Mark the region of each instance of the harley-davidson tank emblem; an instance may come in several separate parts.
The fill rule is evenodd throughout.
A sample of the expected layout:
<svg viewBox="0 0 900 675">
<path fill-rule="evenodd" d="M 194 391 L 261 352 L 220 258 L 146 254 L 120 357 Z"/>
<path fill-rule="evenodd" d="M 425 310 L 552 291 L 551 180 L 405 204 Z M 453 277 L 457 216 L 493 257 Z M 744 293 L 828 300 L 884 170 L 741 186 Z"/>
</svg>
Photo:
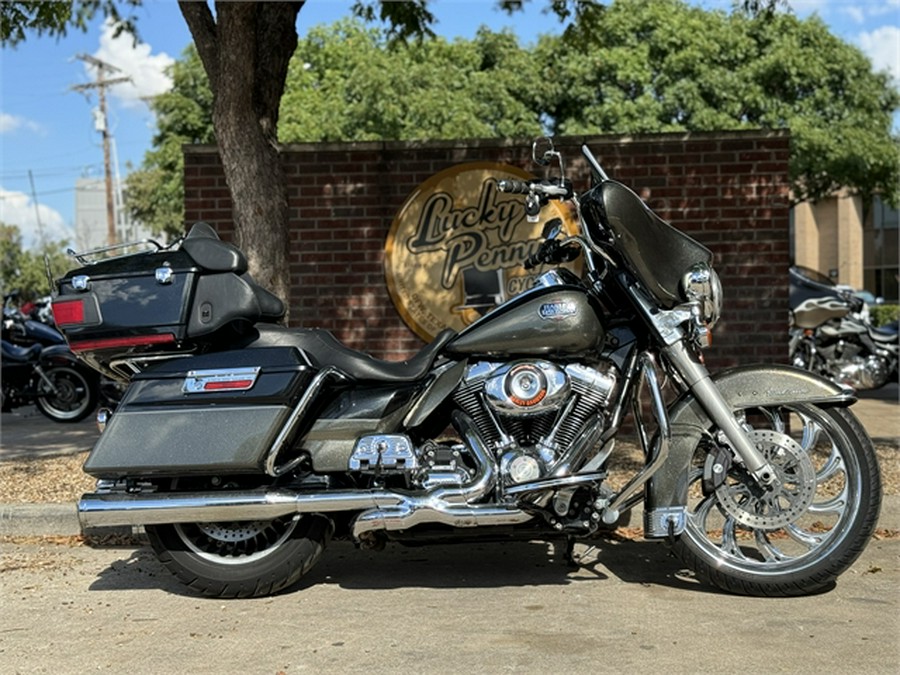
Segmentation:
<svg viewBox="0 0 900 675">
<path fill-rule="evenodd" d="M 557 301 L 542 304 L 539 309 L 539 314 L 541 318 L 547 320 L 563 318 L 577 314 L 577 307 L 575 303 L 570 301 Z"/>
</svg>

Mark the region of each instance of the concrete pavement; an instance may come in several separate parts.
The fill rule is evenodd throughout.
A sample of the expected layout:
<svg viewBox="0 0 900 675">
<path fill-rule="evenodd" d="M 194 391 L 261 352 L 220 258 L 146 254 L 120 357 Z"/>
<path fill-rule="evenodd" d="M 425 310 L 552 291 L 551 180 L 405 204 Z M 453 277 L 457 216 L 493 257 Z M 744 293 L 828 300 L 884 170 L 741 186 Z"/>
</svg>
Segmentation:
<svg viewBox="0 0 900 675">
<path fill-rule="evenodd" d="M 344 542 L 334 542 L 298 587 L 273 597 L 235 602 L 198 598 L 163 567 L 146 546 L 96 548 L 53 544 L 52 539 L 0 544 L 0 671 L 11 673 L 129 672 L 135 675 L 180 672 L 285 675 L 298 672 L 387 674 L 416 673 L 672 673 L 774 672 L 877 675 L 895 673 L 900 656 L 900 539 L 872 540 L 859 559 L 827 593 L 796 599 L 744 598 L 720 593 L 695 581 L 660 542 L 599 541 L 599 551 L 577 543 L 578 568 L 568 567 L 553 544 L 530 542 L 406 548 L 391 544 L 382 552 L 361 551 Z M 90 426 L 62 432 L 30 417 L 8 423 L 3 415 L 3 454 L 27 452 L 30 443 L 46 450 L 46 440 L 75 451 L 90 446 Z M 31 534 L 37 534 L 35 523 L 52 507 L 39 506 L 28 520 Z M 873 427 L 873 434 L 891 433 L 896 414 Z M 890 521 L 900 511 L 896 498 L 884 505 Z M 896 401 L 877 399 L 895 413 Z M 26 506 L 18 505 L 16 519 L 23 519 Z M 74 521 L 74 504 L 70 515 L 55 522 Z M 8 533 L 9 520 L 3 520 L 0 533 Z M 59 440 L 71 431 L 71 442 Z"/>
<path fill-rule="evenodd" d="M 381 674 L 536 673 L 609 674 L 634 673 L 805 673 L 818 675 L 895 673 L 900 659 L 900 540 L 872 541 L 857 563 L 827 593 L 796 599 L 744 598 L 717 592 L 693 580 L 662 544 L 637 541 L 603 542 L 599 554 L 578 544 L 575 553 L 584 556 L 581 567 L 570 569 L 550 545 L 534 542 L 409 548 L 393 545 L 378 553 L 360 552 L 341 542 L 331 546 L 297 589 L 268 598 L 228 601 L 199 598 L 164 569 L 148 548 L 102 548 L 0 543 L 0 669 L 5 673 L 192 673 L 288 675 L 301 672 Z"/>
</svg>

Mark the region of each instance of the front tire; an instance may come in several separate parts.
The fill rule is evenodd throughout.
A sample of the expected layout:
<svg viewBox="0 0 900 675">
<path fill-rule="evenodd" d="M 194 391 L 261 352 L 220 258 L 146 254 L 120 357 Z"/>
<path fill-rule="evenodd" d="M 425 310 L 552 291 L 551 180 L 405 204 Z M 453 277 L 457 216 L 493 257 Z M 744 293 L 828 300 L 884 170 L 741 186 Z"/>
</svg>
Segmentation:
<svg viewBox="0 0 900 675">
<path fill-rule="evenodd" d="M 249 521 L 222 523 L 204 523 L 146 526 L 148 538 L 160 561 L 186 585 L 206 596 L 220 598 L 257 597 L 271 595 L 296 583 L 319 559 L 332 535 L 333 525 L 330 519 L 318 514 L 284 516 L 268 521 Z"/>
<path fill-rule="evenodd" d="M 738 594 L 761 596 L 802 596 L 826 590 L 861 554 L 876 526 L 881 504 L 881 483 L 877 461 L 871 441 L 855 416 L 847 410 L 800 404 L 782 407 L 748 410 L 740 414 L 748 433 L 779 473 L 780 487 L 772 492 L 762 491 L 739 465 L 729 467 L 724 481 L 716 481 L 715 490 L 710 487 L 710 467 L 722 464 L 710 458 L 707 448 L 698 448 L 690 474 L 689 501 L 686 528 L 674 544 L 674 552 L 702 578 L 721 589 Z"/>
</svg>

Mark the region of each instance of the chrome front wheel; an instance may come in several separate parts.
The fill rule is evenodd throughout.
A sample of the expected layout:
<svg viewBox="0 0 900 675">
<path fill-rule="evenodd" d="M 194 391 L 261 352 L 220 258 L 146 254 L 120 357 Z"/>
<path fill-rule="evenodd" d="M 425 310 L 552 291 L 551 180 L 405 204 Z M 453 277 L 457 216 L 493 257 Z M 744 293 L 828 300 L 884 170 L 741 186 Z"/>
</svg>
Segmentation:
<svg viewBox="0 0 900 675">
<path fill-rule="evenodd" d="M 685 530 L 675 544 L 676 551 L 698 574 L 720 588 L 741 594 L 788 596 L 809 594 L 825 589 L 859 556 L 874 530 L 880 508 L 881 492 L 879 471 L 872 443 L 856 418 L 847 410 L 799 404 L 785 407 L 744 410 L 740 415 L 748 434 L 779 475 L 777 485 L 769 489 L 761 488 L 740 465 L 731 464 L 722 452 L 710 453 L 708 448 L 698 448 L 690 476 L 688 517 Z"/>
</svg>

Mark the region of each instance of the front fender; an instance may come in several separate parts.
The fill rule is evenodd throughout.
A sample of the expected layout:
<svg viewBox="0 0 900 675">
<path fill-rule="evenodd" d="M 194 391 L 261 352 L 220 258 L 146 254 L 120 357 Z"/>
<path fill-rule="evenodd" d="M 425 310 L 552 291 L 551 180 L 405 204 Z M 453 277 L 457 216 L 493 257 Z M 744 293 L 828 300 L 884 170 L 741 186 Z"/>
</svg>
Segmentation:
<svg viewBox="0 0 900 675">
<path fill-rule="evenodd" d="M 713 425 L 700 403 L 691 393 L 687 392 L 674 402 L 668 409 L 671 434 L 668 458 L 647 484 L 645 495 L 645 536 L 669 536 L 671 524 L 675 526 L 675 535 L 683 531 L 691 459 L 703 436 Z M 856 401 L 855 391 L 841 387 L 813 373 L 786 365 L 758 365 L 734 368 L 715 374 L 711 378 L 733 411 L 758 406 L 775 406 L 794 403 L 809 403 L 824 406 L 848 406 Z"/>
</svg>

